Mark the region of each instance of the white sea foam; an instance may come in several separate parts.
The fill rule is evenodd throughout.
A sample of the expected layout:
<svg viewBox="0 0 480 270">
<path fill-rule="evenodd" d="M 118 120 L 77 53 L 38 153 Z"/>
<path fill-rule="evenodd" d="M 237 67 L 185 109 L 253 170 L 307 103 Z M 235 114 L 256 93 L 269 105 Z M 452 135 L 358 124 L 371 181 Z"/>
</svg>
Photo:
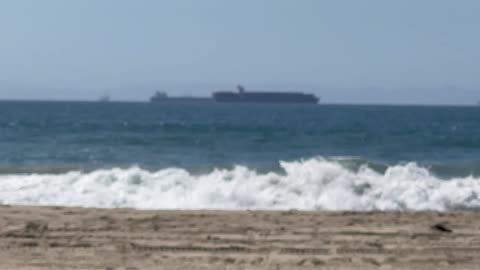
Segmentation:
<svg viewBox="0 0 480 270">
<path fill-rule="evenodd" d="M 420 167 L 413 163 L 389 167 L 383 175 L 364 166 L 355 171 L 349 170 L 336 161 L 330 161 L 319 158 L 293 162 L 281 162 L 284 173 L 271 173 L 261 174 L 246 167 L 238 166 L 230 170 L 215 170 L 205 175 L 193 175 L 184 169 L 172 168 L 151 172 L 139 168 L 100 170 L 88 173 L 74 172 L 58 174 L 0 175 L 0 202 L 6 204 L 51 205 L 97 207 L 129 207 L 145 209 L 284 209 L 365 210 L 425 210 L 480 209 L 480 180 L 471 177 L 442 180 L 435 177 L 425 168 Z"/>
</svg>

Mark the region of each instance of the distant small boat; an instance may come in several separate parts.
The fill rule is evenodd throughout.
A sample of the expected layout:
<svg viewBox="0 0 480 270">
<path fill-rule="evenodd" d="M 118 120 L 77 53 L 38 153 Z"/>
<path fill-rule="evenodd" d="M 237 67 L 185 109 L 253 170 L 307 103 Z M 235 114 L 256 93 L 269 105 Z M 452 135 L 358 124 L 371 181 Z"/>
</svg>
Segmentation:
<svg viewBox="0 0 480 270">
<path fill-rule="evenodd" d="M 109 102 L 110 100 L 110 96 L 109 95 L 105 95 L 101 97 L 100 96 L 99 102 Z"/>
</svg>

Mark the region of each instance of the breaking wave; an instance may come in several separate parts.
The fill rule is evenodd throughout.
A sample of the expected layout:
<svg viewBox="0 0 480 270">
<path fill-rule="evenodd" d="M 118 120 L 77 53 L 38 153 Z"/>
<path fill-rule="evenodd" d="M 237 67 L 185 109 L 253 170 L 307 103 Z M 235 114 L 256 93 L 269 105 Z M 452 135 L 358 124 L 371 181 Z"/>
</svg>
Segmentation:
<svg viewBox="0 0 480 270">
<path fill-rule="evenodd" d="M 237 166 L 232 169 L 216 169 L 207 174 L 194 175 L 182 168 L 169 168 L 154 172 L 147 171 L 140 168 L 98 170 L 88 173 L 77 171 L 59 174 L 8 174 L 0 175 L 0 203 L 7 204 L 77 206 L 106 208 L 127 207 L 143 209 L 291 209 L 314 210 L 349 210 L 358 211 L 381 210 L 431 210 L 480 209 L 480 179 L 469 177 L 441 179 L 433 175 L 428 169 L 412 163 L 387 167 L 382 173 L 365 165 L 352 169 L 338 161 L 316 158 L 291 162 L 280 162 L 281 172 L 261 173 L 243 166 Z"/>
</svg>

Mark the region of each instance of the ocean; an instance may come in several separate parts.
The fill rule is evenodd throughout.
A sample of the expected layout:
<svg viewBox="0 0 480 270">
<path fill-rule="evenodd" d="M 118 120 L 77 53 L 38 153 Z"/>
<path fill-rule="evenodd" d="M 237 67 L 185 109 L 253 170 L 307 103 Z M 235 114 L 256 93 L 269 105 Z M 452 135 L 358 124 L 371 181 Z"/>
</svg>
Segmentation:
<svg viewBox="0 0 480 270">
<path fill-rule="evenodd" d="M 214 104 L 186 103 L 170 103 L 28 102 L 0 101 L 0 204 L 77 206 L 114 208 L 125 207 L 144 209 L 281 209 L 366 211 L 375 210 L 429 210 L 480 209 L 480 107 L 312 105 Z"/>
</svg>

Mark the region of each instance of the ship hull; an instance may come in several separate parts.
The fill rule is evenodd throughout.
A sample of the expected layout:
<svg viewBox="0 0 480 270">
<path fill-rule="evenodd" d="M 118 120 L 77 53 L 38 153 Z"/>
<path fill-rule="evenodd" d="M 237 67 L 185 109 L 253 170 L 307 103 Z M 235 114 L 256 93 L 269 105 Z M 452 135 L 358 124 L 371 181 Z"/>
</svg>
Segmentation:
<svg viewBox="0 0 480 270">
<path fill-rule="evenodd" d="M 313 95 L 309 94 L 297 93 L 275 93 L 267 92 L 269 93 L 256 92 L 245 93 L 223 92 L 214 93 L 213 97 L 216 102 L 225 103 L 282 103 L 305 104 L 318 104 L 319 99 Z"/>
<path fill-rule="evenodd" d="M 215 101 L 211 98 L 207 98 L 187 97 L 168 97 L 166 98 L 152 98 L 151 97 L 150 102 L 155 103 L 177 102 L 195 103 L 199 102 L 200 103 L 204 103 L 213 102 Z"/>
</svg>

